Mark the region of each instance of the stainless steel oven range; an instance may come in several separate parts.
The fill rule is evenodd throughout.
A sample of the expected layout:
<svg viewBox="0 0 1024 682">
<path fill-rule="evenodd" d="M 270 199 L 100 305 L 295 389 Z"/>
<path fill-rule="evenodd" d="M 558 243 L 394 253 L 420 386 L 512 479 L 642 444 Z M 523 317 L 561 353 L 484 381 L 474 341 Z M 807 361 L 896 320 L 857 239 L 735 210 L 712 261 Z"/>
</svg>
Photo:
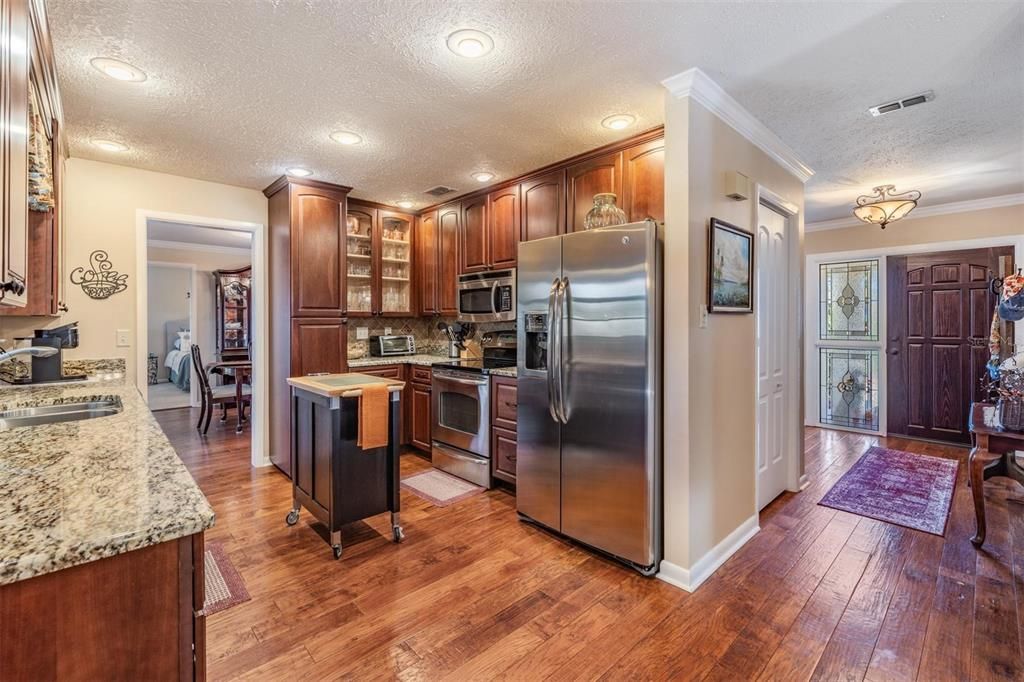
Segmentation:
<svg viewBox="0 0 1024 682">
<path fill-rule="evenodd" d="M 483 357 L 476 359 L 457 359 L 433 365 L 432 380 L 432 465 L 437 468 L 486 488 L 491 488 L 490 372 L 495 369 L 515 367 L 516 355 L 515 330 L 488 333 L 482 338 Z"/>
</svg>

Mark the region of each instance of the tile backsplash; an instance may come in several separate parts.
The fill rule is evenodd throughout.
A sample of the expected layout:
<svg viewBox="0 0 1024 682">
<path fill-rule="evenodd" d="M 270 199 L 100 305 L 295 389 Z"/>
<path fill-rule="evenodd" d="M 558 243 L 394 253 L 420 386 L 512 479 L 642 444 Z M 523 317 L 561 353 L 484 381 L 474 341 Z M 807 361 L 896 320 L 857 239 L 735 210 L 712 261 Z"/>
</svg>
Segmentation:
<svg viewBox="0 0 1024 682">
<path fill-rule="evenodd" d="M 369 355 L 369 341 L 357 339 L 357 327 L 367 327 L 370 336 L 384 334 L 385 328 L 390 326 L 392 335 L 412 334 L 415 338 L 417 352 L 442 355 L 447 354 L 448 342 L 446 334 L 437 328 L 438 322 L 455 323 L 456 317 L 415 317 L 411 318 L 350 318 L 348 322 L 348 358 L 355 359 Z M 479 355 L 479 340 L 482 332 L 514 328 L 514 322 L 501 322 L 499 323 L 481 323 L 477 325 L 477 331 L 467 344 L 471 355 Z"/>
</svg>

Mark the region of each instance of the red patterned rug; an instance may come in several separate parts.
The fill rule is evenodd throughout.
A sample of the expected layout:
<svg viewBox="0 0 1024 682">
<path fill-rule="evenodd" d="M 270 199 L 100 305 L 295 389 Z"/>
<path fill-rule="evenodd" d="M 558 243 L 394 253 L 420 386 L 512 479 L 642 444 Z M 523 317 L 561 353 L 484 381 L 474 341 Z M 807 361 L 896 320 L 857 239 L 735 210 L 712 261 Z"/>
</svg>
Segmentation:
<svg viewBox="0 0 1024 682">
<path fill-rule="evenodd" d="M 941 536 L 945 529 L 957 477 L 958 462 L 954 460 L 872 446 L 829 491 L 818 504 Z"/>
<path fill-rule="evenodd" d="M 207 615 L 214 614 L 251 599 L 241 576 L 230 560 L 221 543 L 208 543 L 205 549 L 204 581 L 205 585 L 205 611 Z"/>
</svg>

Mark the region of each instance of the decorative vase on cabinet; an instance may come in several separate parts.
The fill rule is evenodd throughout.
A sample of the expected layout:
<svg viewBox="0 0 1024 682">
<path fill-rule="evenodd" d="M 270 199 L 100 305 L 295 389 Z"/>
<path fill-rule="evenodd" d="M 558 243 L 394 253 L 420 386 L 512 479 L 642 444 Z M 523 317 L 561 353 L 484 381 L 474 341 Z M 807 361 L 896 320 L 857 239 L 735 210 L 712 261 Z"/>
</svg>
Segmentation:
<svg viewBox="0 0 1024 682">
<path fill-rule="evenodd" d="M 588 230 L 600 227 L 625 224 L 627 220 L 625 212 L 616 205 L 616 193 L 599 193 L 594 196 L 594 205 L 584 218 L 584 229 Z"/>
</svg>

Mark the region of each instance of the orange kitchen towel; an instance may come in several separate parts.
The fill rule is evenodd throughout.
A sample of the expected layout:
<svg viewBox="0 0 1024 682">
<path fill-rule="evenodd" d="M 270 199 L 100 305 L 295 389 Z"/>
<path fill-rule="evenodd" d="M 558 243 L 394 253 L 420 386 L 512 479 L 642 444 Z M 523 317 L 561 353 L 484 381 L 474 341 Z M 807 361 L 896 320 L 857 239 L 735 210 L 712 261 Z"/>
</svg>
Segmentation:
<svg viewBox="0 0 1024 682">
<path fill-rule="evenodd" d="M 382 447 L 388 445 L 388 421 L 389 393 L 387 384 L 367 384 L 362 387 L 362 394 L 359 400 L 359 420 L 357 440 L 357 446 L 365 450 Z"/>
</svg>

